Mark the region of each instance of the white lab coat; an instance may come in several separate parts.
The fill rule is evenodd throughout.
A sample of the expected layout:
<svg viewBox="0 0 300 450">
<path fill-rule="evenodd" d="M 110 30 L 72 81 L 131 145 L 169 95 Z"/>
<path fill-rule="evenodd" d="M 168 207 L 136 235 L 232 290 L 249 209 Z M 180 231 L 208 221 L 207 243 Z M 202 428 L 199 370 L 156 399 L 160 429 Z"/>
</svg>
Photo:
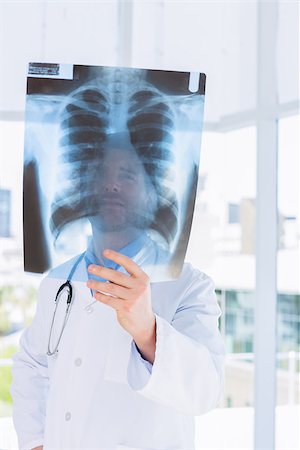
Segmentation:
<svg viewBox="0 0 300 450">
<path fill-rule="evenodd" d="M 222 397 L 224 374 L 223 370 L 224 346 L 218 328 L 218 319 L 220 313 L 211 279 L 203 273 L 185 264 L 180 278 L 174 281 L 160 282 L 151 284 L 152 306 L 156 316 L 157 336 L 155 359 L 151 373 L 137 351 L 131 337 L 117 322 L 115 311 L 109 306 L 96 302 L 90 311 L 84 308 L 93 300 L 85 282 L 73 281 L 74 300 L 70 316 L 62 338 L 57 356 L 46 356 L 55 295 L 63 280 L 47 276 L 42 282 L 39 291 L 36 315 L 30 327 L 25 330 L 20 340 L 20 350 L 13 358 L 13 382 L 11 388 L 14 405 L 13 419 L 18 436 L 20 449 L 28 450 L 42 444 L 45 450 L 172 450 L 190 450 L 194 448 L 194 415 L 200 415 L 215 407 Z M 61 301 L 58 310 L 54 334 L 58 332 L 64 316 L 66 303 Z M 88 279 L 84 259 L 79 265 L 74 279 Z M 75 259 L 62 266 L 67 276 Z"/>
</svg>

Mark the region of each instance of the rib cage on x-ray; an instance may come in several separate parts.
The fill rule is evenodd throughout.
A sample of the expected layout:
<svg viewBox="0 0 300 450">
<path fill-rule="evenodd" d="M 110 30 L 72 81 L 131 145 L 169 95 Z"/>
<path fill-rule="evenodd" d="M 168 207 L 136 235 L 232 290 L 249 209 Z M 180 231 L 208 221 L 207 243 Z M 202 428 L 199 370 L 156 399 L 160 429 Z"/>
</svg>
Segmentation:
<svg viewBox="0 0 300 450">
<path fill-rule="evenodd" d="M 141 160 L 157 194 L 158 204 L 154 219 L 149 225 L 149 229 L 158 232 L 167 245 L 171 245 L 178 231 L 178 206 L 174 186 L 176 180 L 173 166 L 174 160 L 174 113 L 165 96 L 152 85 L 138 78 L 139 72 L 122 79 L 118 70 L 110 71 L 110 76 L 95 80 L 69 94 L 61 113 L 60 166 L 59 182 L 57 186 L 57 193 L 52 204 L 50 225 L 53 235 L 57 238 L 64 226 L 75 220 L 97 214 L 100 200 L 92 187 L 92 180 L 97 174 L 103 153 L 110 150 L 106 146 L 107 136 L 111 133 L 127 130 L 132 144 Z"/>
<path fill-rule="evenodd" d="M 97 200 L 91 187 L 92 172 L 100 159 L 104 150 L 103 144 L 108 130 L 108 118 L 109 108 L 107 100 L 101 92 L 95 87 L 91 87 L 84 89 L 79 89 L 74 95 L 70 96 L 69 101 L 63 112 L 61 125 L 62 135 L 60 142 L 60 174 L 58 188 L 58 193 L 52 205 L 52 213 L 50 227 L 56 238 L 64 226 L 68 223 L 80 218 L 93 215 L 97 209 Z"/>
</svg>

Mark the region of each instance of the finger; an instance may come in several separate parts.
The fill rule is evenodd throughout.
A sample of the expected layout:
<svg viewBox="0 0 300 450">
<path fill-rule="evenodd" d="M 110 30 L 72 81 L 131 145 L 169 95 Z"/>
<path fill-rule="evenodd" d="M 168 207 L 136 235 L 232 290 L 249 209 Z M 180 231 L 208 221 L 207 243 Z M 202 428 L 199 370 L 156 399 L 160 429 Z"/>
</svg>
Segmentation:
<svg viewBox="0 0 300 450">
<path fill-rule="evenodd" d="M 87 285 L 90 288 L 98 292 L 103 292 L 105 293 L 124 300 L 128 300 L 131 298 L 132 294 L 130 289 L 108 282 L 101 282 L 92 280 L 88 280 Z"/>
<path fill-rule="evenodd" d="M 105 250 L 104 249 L 103 255 L 107 258 L 122 266 L 128 273 L 138 278 L 144 279 L 144 280 L 148 279 L 148 276 L 142 270 L 133 260 L 126 256 L 122 254 L 109 249 Z"/>
<path fill-rule="evenodd" d="M 93 274 L 121 286 L 129 288 L 134 286 L 134 280 L 127 274 L 122 273 L 117 271 L 113 269 L 111 269 L 101 266 L 93 265 L 88 266 L 88 271 Z"/>
<path fill-rule="evenodd" d="M 99 292 L 97 292 L 94 294 L 94 298 L 98 301 L 107 305 L 111 307 L 117 311 L 123 308 L 123 300 L 119 299 L 103 294 Z"/>
</svg>

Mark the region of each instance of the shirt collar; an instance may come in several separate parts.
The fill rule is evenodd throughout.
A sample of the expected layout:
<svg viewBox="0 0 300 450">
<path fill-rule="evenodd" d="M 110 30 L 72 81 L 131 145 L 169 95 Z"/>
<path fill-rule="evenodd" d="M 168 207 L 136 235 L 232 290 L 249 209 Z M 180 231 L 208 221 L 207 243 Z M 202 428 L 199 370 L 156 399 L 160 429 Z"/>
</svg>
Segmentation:
<svg viewBox="0 0 300 450">
<path fill-rule="evenodd" d="M 85 255 L 86 269 L 91 264 L 99 265 L 117 270 L 121 267 L 119 265 L 108 259 L 103 257 L 101 259 L 96 256 L 94 249 L 93 240 L 91 240 L 86 251 Z M 144 231 L 140 236 L 129 243 L 119 250 L 118 251 L 124 255 L 130 257 L 128 258 L 133 258 L 142 248 L 145 244 L 147 240 L 147 236 Z M 89 279 L 93 279 L 99 281 L 103 281 L 103 279 L 94 275 L 93 275 L 88 272 Z"/>
</svg>

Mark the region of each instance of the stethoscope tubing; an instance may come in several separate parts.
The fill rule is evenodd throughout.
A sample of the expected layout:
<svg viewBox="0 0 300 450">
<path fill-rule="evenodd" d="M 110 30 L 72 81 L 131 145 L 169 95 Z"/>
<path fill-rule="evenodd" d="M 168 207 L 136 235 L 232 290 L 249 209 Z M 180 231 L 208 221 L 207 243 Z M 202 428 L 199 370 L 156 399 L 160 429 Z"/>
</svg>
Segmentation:
<svg viewBox="0 0 300 450">
<path fill-rule="evenodd" d="M 73 300 L 73 289 L 71 283 L 72 278 L 76 269 L 86 253 L 84 251 L 78 258 L 76 262 L 73 266 L 70 272 L 66 282 L 61 285 L 58 290 L 55 299 L 55 306 L 52 318 L 49 335 L 48 342 L 47 355 L 52 356 L 58 352 L 58 348 L 65 328 L 69 317 Z M 62 294 L 65 289 L 68 291 L 67 306 L 65 313 L 64 321 L 56 344 L 53 350 L 50 349 L 51 343 L 51 339 L 58 305 Z"/>
</svg>

